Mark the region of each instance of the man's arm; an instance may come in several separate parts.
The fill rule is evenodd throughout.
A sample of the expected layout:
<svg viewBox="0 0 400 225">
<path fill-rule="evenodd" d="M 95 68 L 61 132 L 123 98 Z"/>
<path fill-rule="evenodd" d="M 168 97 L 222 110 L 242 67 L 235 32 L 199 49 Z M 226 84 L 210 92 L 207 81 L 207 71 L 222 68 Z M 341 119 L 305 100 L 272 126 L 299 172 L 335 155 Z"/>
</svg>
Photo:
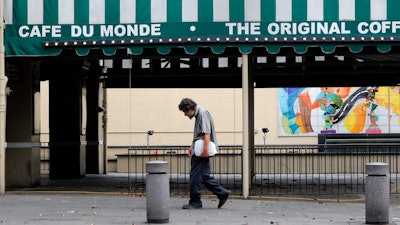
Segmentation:
<svg viewBox="0 0 400 225">
<path fill-rule="evenodd" d="M 208 148 L 210 141 L 210 133 L 205 133 L 203 137 L 204 139 L 204 149 L 201 155 L 201 157 L 203 157 L 208 158 L 209 156 L 208 152 Z"/>
</svg>

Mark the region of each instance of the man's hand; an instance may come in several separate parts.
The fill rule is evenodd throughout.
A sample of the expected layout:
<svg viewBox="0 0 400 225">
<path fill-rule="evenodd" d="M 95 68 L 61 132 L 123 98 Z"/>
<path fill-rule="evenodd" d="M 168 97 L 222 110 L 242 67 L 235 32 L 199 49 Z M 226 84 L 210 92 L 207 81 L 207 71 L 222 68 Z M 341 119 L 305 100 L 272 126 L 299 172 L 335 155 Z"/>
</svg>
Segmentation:
<svg viewBox="0 0 400 225">
<path fill-rule="evenodd" d="M 188 153 L 187 151 L 189 158 L 192 154 L 192 147 L 191 145 L 188 149 Z"/>
<path fill-rule="evenodd" d="M 208 158 L 209 156 L 208 152 L 208 148 L 210 141 L 210 135 L 209 133 L 205 133 L 203 137 L 204 139 L 204 148 L 202 153 L 200 157 L 204 158 Z"/>
<path fill-rule="evenodd" d="M 199 156 L 203 158 L 208 158 L 209 157 L 208 153 L 208 149 L 204 148 L 204 149 L 201 155 Z"/>
</svg>

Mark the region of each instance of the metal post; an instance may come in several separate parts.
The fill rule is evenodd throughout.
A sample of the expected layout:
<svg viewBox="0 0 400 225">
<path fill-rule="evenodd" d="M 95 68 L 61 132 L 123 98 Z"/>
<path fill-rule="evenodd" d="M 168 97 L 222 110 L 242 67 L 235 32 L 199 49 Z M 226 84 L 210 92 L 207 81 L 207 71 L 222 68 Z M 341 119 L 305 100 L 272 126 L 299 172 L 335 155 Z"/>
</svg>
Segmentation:
<svg viewBox="0 0 400 225">
<path fill-rule="evenodd" d="M 146 179 L 146 197 L 147 219 L 148 223 L 165 223 L 169 222 L 169 194 L 170 196 L 169 179 L 168 171 L 169 169 L 168 162 L 164 161 L 150 161 L 146 163 L 146 173 L 147 171 Z"/>
<path fill-rule="evenodd" d="M 102 80 L 103 102 L 102 100 L 103 104 L 102 104 L 104 109 L 103 114 L 103 173 L 106 174 L 107 174 L 108 168 L 108 160 L 107 156 L 108 146 L 108 140 L 107 142 L 108 136 L 108 112 L 108 108 L 106 82 Z"/>
<path fill-rule="evenodd" d="M 249 154 L 250 142 L 248 133 L 250 132 L 249 117 L 250 104 L 249 101 L 249 86 L 248 82 L 249 82 L 248 59 L 248 55 L 243 54 L 242 57 L 242 95 L 243 101 L 242 105 L 243 115 L 243 149 L 242 153 L 243 167 L 242 176 L 243 196 L 246 200 L 249 195 L 249 181 L 250 183 L 249 176 L 250 178 L 249 171 Z"/>
<path fill-rule="evenodd" d="M 5 194 L 5 147 L 6 125 L 6 92 L 7 78 L 5 75 L 5 61 L 4 32 L 4 4 L 3 0 L 0 0 L 0 20 L 1 18 L 0 25 L 0 194 Z"/>
<path fill-rule="evenodd" d="M 369 174 L 366 178 L 365 188 L 366 194 L 366 224 L 387 224 L 389 221 L 389 194 L 390 190 L 389 181 L 389 165 L 386 163 L 374 162 L 366 164 L 366 174 Z"/>
<path fill-rule="evenodd" d="M 388 111 L 387 109 L 388 113 L 388 132 L 390 135 L 391 131 L 391 113 L 390 115 L 391 111 L 391 100 L 390 96 L 391 98 L 390 93 L 391 93 L 390 90 L 392 88 L 388 87 L 387 86 L 388 90 L 388 105 L 387 103 Z"/>
<path fill-rule="evenodd" d="M 147 148 L 149 151 L 149 144 L 150 136 L 154 134 L 154 131 L 153 130 L 149 130 L 149 132 L 148 130 L 146 134 L 147 144 Z"/>
</svg>

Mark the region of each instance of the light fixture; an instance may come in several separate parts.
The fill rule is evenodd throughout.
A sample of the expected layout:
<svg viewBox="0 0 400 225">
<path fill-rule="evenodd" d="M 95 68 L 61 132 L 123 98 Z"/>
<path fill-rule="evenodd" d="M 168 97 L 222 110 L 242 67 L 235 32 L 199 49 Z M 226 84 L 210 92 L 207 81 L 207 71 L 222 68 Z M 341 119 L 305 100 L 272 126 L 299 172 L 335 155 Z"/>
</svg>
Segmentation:
<svg viewBox="0 0 400 225">
<path fill-rule="evenodd" d="M 98 113 L 104 112 L 106 110 L 104 108 L 99 106 L 97 109 Z"/>
<path fill-rule="evenodd" d="M 269 131 L 269 129 L 267 128 L 262 128 L 262 132 L 264 133 L 263 137 L 264 141 L 264 146 L 266 144 L 266 140 L 267 136 L 266 135 Z"/>
<path fill-rule="evenodd" d="M 149 132 L 148 130 L 146 134 L 147 144 L 147 148 L 149 148 L 149 142 L 150 136 L 154 134 L 154 130 L 149 130 Z"/>
</svg>

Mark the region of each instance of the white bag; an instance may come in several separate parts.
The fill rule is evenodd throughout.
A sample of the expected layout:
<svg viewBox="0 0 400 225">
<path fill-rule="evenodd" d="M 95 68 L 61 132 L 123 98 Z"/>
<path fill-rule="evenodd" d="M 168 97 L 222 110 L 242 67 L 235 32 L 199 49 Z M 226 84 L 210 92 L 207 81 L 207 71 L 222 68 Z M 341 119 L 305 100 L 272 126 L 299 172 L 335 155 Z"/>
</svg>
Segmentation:
<svg viewBox="0 0 400 225">
<path fill-rule="evenodd" d="M 197 156 L 201 156 L 202 153 L 204 149 L 204 140 L 200 139 L 201 140 L 196 140 L 194 144 L 194 154 Z M 214 142 L 210 141 L 208 149 L 208 155 L 210 156 L 214 156 L 217 152 L 216 146 Z"/>
</svg>

